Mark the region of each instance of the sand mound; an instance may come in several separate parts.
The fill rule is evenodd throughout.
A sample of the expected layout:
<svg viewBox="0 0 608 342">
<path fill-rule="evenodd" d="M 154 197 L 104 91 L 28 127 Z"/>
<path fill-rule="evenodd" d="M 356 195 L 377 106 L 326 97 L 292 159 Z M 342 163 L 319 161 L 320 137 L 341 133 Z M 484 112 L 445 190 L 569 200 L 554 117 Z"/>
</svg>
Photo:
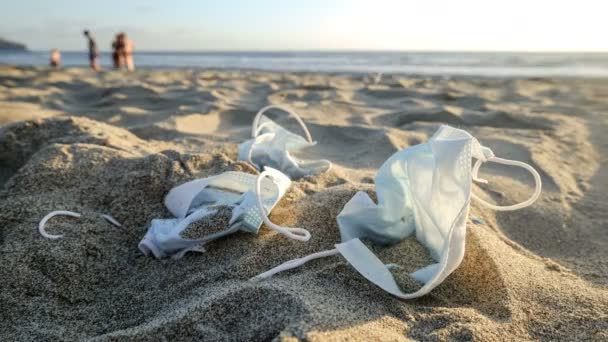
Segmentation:
<svg viewBox="0 0 608 342">
<path fill-rule="evenodd" d="M 96 82 L 86 71 L 77 69 L 47 74 L 41 71 L 7 69 L 11 79 L 0 80 L 0 84 L 53 83 L 63 100 L 91 111 L 90 118 L 65 116 L 14 123 L 0 128 L 0 167 L 3 185 L 0 197 L 0 340 L 96 339 L 101 341 L 135 339 L 269 340 L 273 339 L 346 340 L 525 340 L 529 339 L 608 340 L 608 294 L 606 284 L 605 194 L 600 185 L 607 180 L 603 164 L 606 123 L 593 114 L 601 107 L 600 96 L 575 81 L 560 81 L 561 87 L 539 81 L 443 80 L 387 76 L 370 90 L 361 76 L 177 71 L 148 71 L 131 74 L 127 82 L 113 73 L 103 73 Z M 335 217 L 356 191 L 365 191 L 374 198 L 373 172 L 394 151 L 426 140 L 442 120 L 432 116 L 402 123 L 398 106 L 413 105 L 406 98 L 415 98 L 421 105 L 439 108 L 449 102 L 473 112 L 485 106 L 506 106 L 517 98 L 520 108 L 509 112 L 518 125 L 505 124 L 497 117 L 469 121 L 462 114 L 462 125 L 500 156 L 522 160 L 538 168 L 546 188 L 541 199 L 534 206 L 512 213 L 497 213 L 473 203 L 468 226 L 465 260 L 456 272 L 430 294 L 413 302 L 395 299 L 364 279 L 339 256 L 326 257 L 258 283 L 247 279 L 292 258 L 332 248 L 340 239 Z M 236 160 L 236 145 L 245 137 L 260 97 L 283 94 L 299 94 L 292 100 L 306 103 L 299 109 L 319 144 L 301 155 L 311 159 L 328 158 L 336 163 L 328 173 L 296 181 L 269 216 L 277 224 L 304 227 L 313 234 L 309 243 L 290 240 L 263 226 L 258 235 L 240 232 L 207 245 L 205 254 L 190 253 L 178 261 L 161 261 L 142 255 L 137 246 L 153 218 L 171 217 L 161 202 L 169 189 L 186 181 L 233 170 L 256 174 L 254 167 Z M 480 195 L 503 205 L 522 200 L 530 194 L 531 181 L 525 172 L 483 165 L 482 173 L 491 183 L 474 189 Z M 429 262 L 428 252 L 412 237 L 394 246 L 380 246 L 366 242 L 384 262 L 402 265 L 393 273 L 404 291 L 414 291 L 418 285 L 407 274 Z M 208 111 L 166 117 L 162 102 L 188 95 L 194 87 L 206 87 L 212 95 L 201 101 L 213 102 Z M 51 210 L 69 210 L 82 213 L 82 218 L 56 217 L 47 223 L 48 233 L 65 235 L 61 240 L 44 240 L 36 230 L 39 220 Z M 568 115 L 568 105 L 559 103 L 561 92 L 580 89 L 587 116 Z M 103 112 L 129 107 L 142 109 L 130 112 L 129 120 L 109 120 Z M 124 227 L 112 226 L 99 215 L 112 214 Z M 148 96 L 165 96 L 159 106 L 144 102 Z M 114 101 L 101 111 L 92 97 Z M 344 103 L 345 97 L 362 92 L 352 98 L 368 102 Z M 324 104 L 305 94 L 322 93 Z M 288 119 L 277 119 L 283 125 L 297 130 Z M 194 126 L 209 125 L 197 132 Z"/>
</svg>

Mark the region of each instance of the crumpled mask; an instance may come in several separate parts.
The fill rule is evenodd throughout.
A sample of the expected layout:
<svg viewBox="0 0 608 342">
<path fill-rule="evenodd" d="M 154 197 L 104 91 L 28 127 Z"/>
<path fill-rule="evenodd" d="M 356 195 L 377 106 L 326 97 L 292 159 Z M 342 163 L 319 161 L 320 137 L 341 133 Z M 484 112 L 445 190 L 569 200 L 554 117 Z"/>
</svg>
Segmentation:
<svg viewBox="0 0 608 342">
<path fill-rule="evenodd" d="M 477 140 L 465 131 L 442 125 L 428 142 L 397 152 L 384 163 L 378 172 L 375 181 L 378 204 L 374 203 L 365 192 L 358 192 L 345 206 L 337 218 L 342 241 L 335 249 L 321 252 L 287 262 L 254 278 L 259 279 L 267 278 L 279 272 L 296 267 L 312 259 L 332 255 L 340 254 L 363 276 L 384 290 L 399 298 L 410 299 L 425 295 L 438 285 L 461 264 L 465 251 L 466 222 L 472 197 L 492 209 L 506 211 L 519 209 L 533 204 L 541 193 L 541 179 L 537 171 L 528 164 L 496 157 L 489 148 L 481 146 Z M 490 161 L 525 168 L 534 176 L 536 186 L 532 197 L 524 202 L 504 207 L 491 204 L 471 193 L 472 181 L 487 182 L 476 177 L 481 163 Z M 394 264 L 386 265 L 361 242 L 359 238 L 365 238 L 380 244 L 395 244 L 414 233 L 421 244 L 426 247 L 435 262 L 414 272 L 410 275 L 424 285 L 414 293 L 403 293 L 395 281 L 390 271 Z M 471 169 L 472 157 L 478 161 Z"/>
<path fill-rule="evenodd" d="M 238 172 L 225 172 L 219 175 L 188 182 L 171 189 L 165 198 L 165 206 L 177 218 L 169 219 L 153 219 L 147 233 L 139 244 L 139 249 L 146 255 L 152 254 L 158 259 L 168 257 L 179 259 L 188 251 L 204 251 L 203 246 L 212 241 L 240 230 L 257 234 L 263 222 L 270 228 L 290 238 L 305 241 L 310 239 L 310 233 L 304 229 L 283 227 L 274 224 L 267 217 L 269 213 L 283 196 L 291 184 L 290 179 L 280 171 L 267 167 L 259 176 Z M 226 229 L 208 235 L 198 239 L 186 239 L 181 236 L 182 232 L 192 224 L 200 220 L 208 219 L 217 212 L 218 208 L 224 206 L 232 209 L 229 225 Z"/>
<path fill-rule="evenodd" d="M 261 109 L 256 115 L 252 127 L 252 135 L 253 139 L 248 140 L 239 145 L 239 160 L 247 161 L 259 169 L 268 166 L 279 170 L 293 179 L 297 179 L 306 176 L 315 175 L 327 171 L 331 168 L 331 163 L 327 160 L 320 160 L 308 161 L 298 160 L 288 152 L 298 150 L 315 145 L 306 126 L 299 116 L 293 111 L 285 107 L 275 105 L 271 105 Z M 293 133 L 279 125 L 267 117 L 262 114 L 270 109 L 281 109 L 294 117 L 302 127 L 306 135 L 306 139 L 299 135 Z"/>
</svg>

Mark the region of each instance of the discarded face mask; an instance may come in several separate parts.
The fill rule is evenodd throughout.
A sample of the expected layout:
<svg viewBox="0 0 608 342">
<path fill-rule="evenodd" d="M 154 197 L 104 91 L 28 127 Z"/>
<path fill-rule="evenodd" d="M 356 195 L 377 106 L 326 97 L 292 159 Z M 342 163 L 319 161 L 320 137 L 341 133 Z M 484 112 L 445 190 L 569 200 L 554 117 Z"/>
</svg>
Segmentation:
<svg viewBox="0 0 608 342">
<path fill-rule="evenodd" d="M 139 244 L 139 248 L 146 256 L 151 254 L 158 258 L 170 257 L 174 259 L 180 259 L 188 251 L 204 251 L 203 245 L 212 241 L 240 230 L 257 234 L 263 222 L 270 228 L 290 238 L 302 241 L 308 241 L 311 235 L 306 229 L 283 227 L 272 223 L 267 216 L 286 192 L 291 183 L 290 179 L 279 171 L 271 168 L 266 168 L 259 176 L 238 172 L 225 172 L 219 175 L 192 181 L 173 188 L 165 198 L 165 205 L 176 218 L 172 219 L 153 219 L 147 233 Z M 201 220 L 205 220 L 217 213 L 220 207 L 231 207 L 232 213 L 226 229 L 214 232 L 202 238 L 194 239 L 183 238 L 182 234 L 189 226 Z"/>
<path fill-rule="evenodd" d="M 299 116 L 293 111 L 285 107 L 275 105 L 271 105 L 261 109 L 255 116 L 252 127 L 252 139 L 246 141 L 239 145 L 239 160 L 247 161 L 260 170 L 267 166 L 277 169 L 287 175 L 292 179 L 297 179 L 306 176 L 318 174 L 327 171 L 331 168 L 331 163 L 327 160 L 323 160 L 307 161 L 299 160 L 290 155 L 289 151 L 298 150 L 315 145 L 309 132 L 306 126 Z M 274 122 L 262 114 L 271 109 L 279 109 L 286 112 L 295 118 L 305 132 L 306 138 L 293 133 Z"/>
<path fill-rule="evenodd" d="M 299 266 L 311 259 L 340 254 L 364 277 L 392 295 L 404 299 L 411 299 L 425 295 L 438 285 L 461 264 L 465 251 L 466 224 L 471 197 L 490 208 L 503 211 L 521 209 L 534 203 L 541 193 L 541 179 L 537 171 L 527 163 L 497 158 L 489 148 L 481 146 L 477 140 L 465 131 L 447 126 L 442 126 L 427 143 L 414 146 L 396 153 L 384 163 L 377 173 L 375 181 L 378 204 L 374 203 L 365 192 L 358 192 L 345 206 L 337 218 L 342 242 L 334 249 L 317 253 L 287 262 L 252 279 L 266 279 L 279 272 Z M 535 182 L 535 190 L 531 198 L 519 204 L 504 206 L 490 204 L 472 193 L 472 181 L 487 183 L 487 181 L 477 178 L 479 167 L 484 161 L 522 167 L 533 175 Z M 415 232 L 418 241 L 428 249 L 432 258 L 437 262 L 417 270 L 410 275 L 424 286 L 412 293 L 403 293 L 389 271 L 395 264 L 386 265 L 361 242 L 359 238 L 365 238 L 380 244 L 393 244 L 401 241 Z M 478 160 L 471 169 L 472 157 Z"/>
</svg>

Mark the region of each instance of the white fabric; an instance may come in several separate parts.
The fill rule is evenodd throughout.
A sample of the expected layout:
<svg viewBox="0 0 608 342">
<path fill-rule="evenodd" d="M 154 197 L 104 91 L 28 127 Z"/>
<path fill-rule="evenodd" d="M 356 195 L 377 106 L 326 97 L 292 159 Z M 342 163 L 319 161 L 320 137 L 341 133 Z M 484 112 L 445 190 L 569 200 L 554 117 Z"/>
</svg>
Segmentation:
<svg viewBox="0 0 608 342">
<path fill-rule="evenodd" d="M 267 166 L 277 169 L 287 175 L 292 179 L 295 179 L 324 172 L 330 169 L 331 163 L 326 160 L 304 161 L 294 158 L 288 151 L 297 150 L 315 145 L 308 129 L 297 113 L 283 106 L 271 105 L 261 109 L 255 116 L 252 127 L 252 139 L 246 141 L 239 145 L 239 160 L 247 161 L 260 170 Z M 306 138 L 293 133 L 279 125 L 262 114 L 270 109 L 279 109 L 286 112 L 295 118 L 305 132 Z"/>
<path fill-rule="evenodd" d="M 266 216 L 284 195 L 291 183 L 288 177 L 277 170 L 267 168 L 258 176 L 237 172 L 226 172 L 219 175 L 192 181 L 173 188 L 165 198 L 165 205 L 176 218 L 172 219 L 158 219 L 152 220 L 150 228 L 139 244 L 140 250 L 147 255 L 151 254 L 158 258 L 171 257 L 178 260 L 188 251 L 202 251 L 201 246 L 214 240 L 240 230 L 253 233 L 257 233 L 263 221 L 271 222 Z M 219 206 L 227 206 L 232 208 L 232 214 L 227 229 L 198 239 L 183 239 L 180 234 L 191 224 L 215 214 Z M 301 236 L 292 237 L 289 228 L 280 227 L 288 230 L 280 232 L 289 237 L 301 240 Z M 299 227 L 294 231 L 299 233 Z"/>
<path fill-rule="evenodd" d="M 465 250 L 466 223 L 472 195 L 472 180 L 483 181 L 476 178 L 480 163 L 489 161 L 522 167 L 532 173 L 536 184 L 534 193 L 530 199 L 522 203 L 504 207 L 493 205 L 481 200 L 482 204 L 498 210 L 516 210 L 530 205 L 540 196 L 541 180 L 536 170 L 527 164 L 495 157 L 491 150 L 482 146 L 468 132 L 443 125 L 427 143 L 415 146 L 396 153 L 383 164 L 376 177 L 376 189 L 378 204 L 374 203 L 365 192 L 359 192 L 347 203 L 337 219 L 340 228 L 342 243 L 335 245 L 338 252 L 364 277 L 389 293 L 403 299 L 410 299 L 425 295 L 438 285 L 461 264 Z M 399 265 L 385 265 L 358 239 L 366 238 L 378 243 L 391 244 L 398 242 L 415 232 L 418 241 L 427 248 L 436 262 L 420 269 L 410 275 L 424 285 L 415 293 L 403 293 L 388 270 Z M 310 259 L 302 258 L 282 265 L 262 274 L 266 277 L 301 264 Z M 471 170 L 471 158 L 477 159 L 479 163 Z"/>
<path fill-rule="evenodd" d="M 122 226 L 123 225 L 110 215 L 106 214 L 105 214 L 100 215 L 107 221 L 117 227 L 121 228 Z"/>
<path fill-rule="evenodd" d="M 279 105 L 269 105 L 259 110 L 254 119 L 252 126 L 252 139 L 259 135 L 260 131 L 264 127 L 265 123 L 263 120 L 263 113 L 271 109 L 279 109 L 287 113 L 293 117 L 300 125 L 305 132 L 306 138 L 309 143 L 314 144 L 310 133 L 307 127 L 303 121 L 297 113 L 287 107 Z"/>
<path fill-rule="evenodd" d="M 180 234 L 191 224 L 216 213 L 218 211 L 207 208 L 202 208 L 182 219 L 156 219 L 152 221 L 150 228 L 138 246 L 141 251 L 146 255 L 152 255 L 158 259 L 169 257 L 173 259 L 180 259 L 189 251 L 205 251 L 201 247 L 205 243 L 219 238 L 237 231 L 241 227 L 236 223 L 226 230 L 215 233 L 199 239 L 183 239 Z"/>
</svg>

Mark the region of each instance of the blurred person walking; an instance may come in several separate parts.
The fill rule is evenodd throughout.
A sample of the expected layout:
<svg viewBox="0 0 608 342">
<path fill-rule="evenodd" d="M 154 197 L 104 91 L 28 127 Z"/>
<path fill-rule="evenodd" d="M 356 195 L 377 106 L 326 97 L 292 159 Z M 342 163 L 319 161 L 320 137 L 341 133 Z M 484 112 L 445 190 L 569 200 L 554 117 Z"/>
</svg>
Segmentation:
<svg viewBox="0 0 608 342">
<path fill-rule="evenodd" d="M 119 43 L 120 47 L 121 45 L 120 55 L 124 64 L 126 65 L 127 70 L 132 71 L 135 69 L 133 57 L 133 42 L 127 37 L 126 33 L 122 32 L 118 35 Z"/>
<path fill-rule="evenodd" d="M 50 66 L 55 69 L 59 68 L 61 63 L 61 54 L 59 50 L 55 48 L 56 49 L 52 49 L 50 55 Z"/>
<path fill-rule="evenodd" d="M 129 71 L 133 71 L 135 68 L 133 58 L 133 45 L 132 41 L 128 38 L 124 32 L 120 32 L 116 37 L 112 44 L 113 52 L 114 67 L 117 69 L 123 68 L 121 67 L 126 66 Z"/>
<path fill-rule="evenodd" d="M 119 52 L 123 49 L 120 42 L 119 35 L 117 35 L 112 43 L 112 57 L 114 69 L 120 69 L 124 63 L 123 62 L 121 58 L 121 52 Z"/>
<path fill-rule="evenodd" d="M 94 70 L 99 70 L 99 52 L 96 41 L 95 41 L 88 30 L 83 31 L 85 37 L 87 37 L 88 41 L 88 47 L 90 67 Z"/>
</svg>

